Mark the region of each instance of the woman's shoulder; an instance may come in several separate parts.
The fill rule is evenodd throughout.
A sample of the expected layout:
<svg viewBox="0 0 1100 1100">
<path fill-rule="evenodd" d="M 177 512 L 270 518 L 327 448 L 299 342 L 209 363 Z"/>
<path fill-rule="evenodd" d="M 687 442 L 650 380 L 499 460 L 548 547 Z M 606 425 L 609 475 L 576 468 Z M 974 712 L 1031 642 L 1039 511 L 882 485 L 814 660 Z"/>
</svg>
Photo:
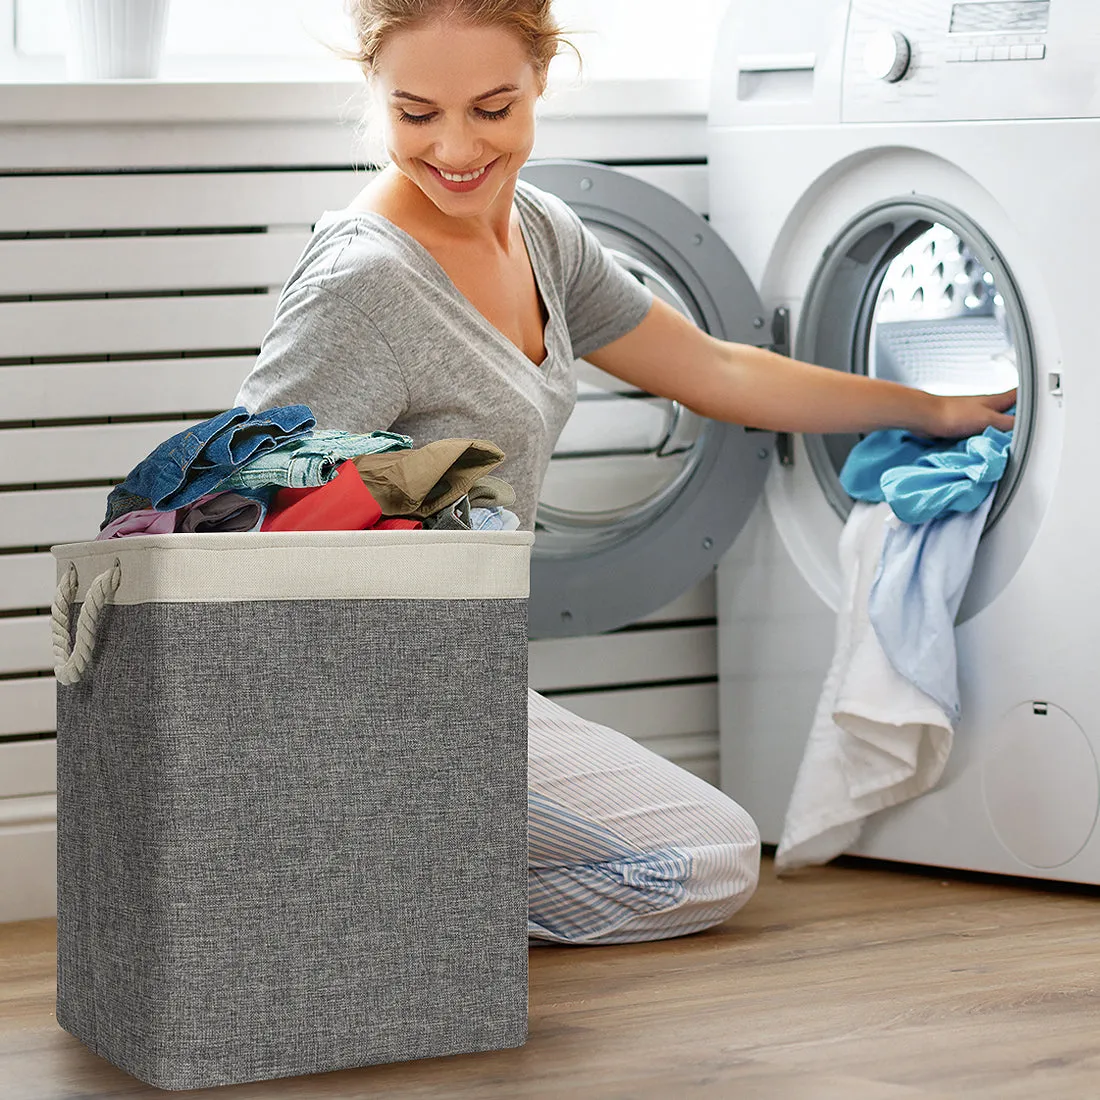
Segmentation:
<svg viewBox="0 0 1100 1100">
<path fill-rule="evenodd" d="M 529 234 L 566 280 L 570 280 L 582 261 L 585 251 L 585 228 L 581 219 L 565 200 L 522 180 L 517 180 L 516 203 Z"/>
<path fill-rule="evenodd" d="M 552 193 L 539 188 L 523 179 L 517 179 L 515 192 L 517 204 L 528 223 L 552 233 L 559 238 L 567 238 L 576 234 L 579 226 L 579 218 L 564 200 Z"/>
<path fill-rule="evenodd" d="M 414 278 L 422 265 L 416 252 L 403 238 L 402 232 L 380 215 L 354 210 L 325 211 L 315 225 L 313 234 L 286 285 L 285 294 L 308 288 L 334 293 L 357 304 L 377 303 L 379 294 L 391 293 Z"/>
</svg>

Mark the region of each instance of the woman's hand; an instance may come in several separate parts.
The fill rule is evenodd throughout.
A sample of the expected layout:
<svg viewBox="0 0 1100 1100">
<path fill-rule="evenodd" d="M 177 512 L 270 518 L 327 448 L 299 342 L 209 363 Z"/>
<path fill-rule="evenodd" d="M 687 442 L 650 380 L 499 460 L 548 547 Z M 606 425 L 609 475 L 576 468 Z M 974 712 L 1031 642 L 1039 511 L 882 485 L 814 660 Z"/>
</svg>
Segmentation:
<svg viewBox="0 0 1100 1100">
<path fill-rule="evenodd" d="M 1015 404 L 1018 392 L 1014 389 L 997 394 L 974 396 L 940 396 L 929 408 L 928 424 L 922 424 L 921 433 L 935 438 L 956 439 L 981 434 L 988 425 L 1007 432 L 1013 429 L 1014 417 L 1004 412 Z"/>
</svg>

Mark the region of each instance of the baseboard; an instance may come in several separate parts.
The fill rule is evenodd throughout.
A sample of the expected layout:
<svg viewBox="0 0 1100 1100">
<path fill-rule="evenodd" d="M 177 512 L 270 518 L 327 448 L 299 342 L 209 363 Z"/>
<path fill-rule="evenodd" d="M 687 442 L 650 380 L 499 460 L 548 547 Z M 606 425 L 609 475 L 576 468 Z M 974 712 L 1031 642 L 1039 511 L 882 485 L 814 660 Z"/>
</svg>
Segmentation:
<svg viewBox="0 0 1100 1100">
<path fill-rule="evenodd" d="M 39 795 L 29 797 L 0 799 L 0 923 L 56 916 L 56 798 L 52 795 Z"/>
</svg>

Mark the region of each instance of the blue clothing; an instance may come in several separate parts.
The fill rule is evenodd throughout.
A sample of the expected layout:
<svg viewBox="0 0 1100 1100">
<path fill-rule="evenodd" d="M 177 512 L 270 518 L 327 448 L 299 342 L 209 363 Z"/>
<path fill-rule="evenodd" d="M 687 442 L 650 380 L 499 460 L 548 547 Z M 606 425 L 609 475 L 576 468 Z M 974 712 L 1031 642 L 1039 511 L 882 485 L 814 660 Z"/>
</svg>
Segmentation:
<svg viewBox="0 0 1100 1100">
<path fill-rule="evenodd" d="M 124 482 L 112 490 L 108 497 L 106 515 L 101 528 L 120 516 L 136 509 L 174 510 L 192 503 L 215 490 L 224 479 L 236 469 L 277 446 L 302 437 L 314 429 L 315 420 L 309 406 L 299 404 L 274 408 L 252 415 L 241 405 L 186 429 L 164 441 L 128 474 Z"/>
<path fill-rule="evenodd" d="M 869 617 L 887 659 L 897 672 L 936 702 L 954 722 L 960 714 L 954 623 L 972 569 L 977 547 L 994 498 L 990 494 L 977 508 L 968 512 L 953 512 L 923 524 L 890 522 L 886 530 L 881 560 L 869 595 Z"/>
<path fill-rule="evenodd" d="M 219 489 L 237 491 L 269 485 L 298 488 L 318 487 L 334 479 L 341 463 L 360 456 L 411 448 L 412 440 L 406 435 L 381 431 L 363 434 L 355 434 L 340 430 L 313 431 L 305 437 L 281 445 L 255 458 L 233 472 L 219 483 Z"/>
<path fill-rule="evenodd" d="M 513 513 L 499 506 L 489 507 L 476 507 L 470 509 L 470 525 L 472 530 L 479 531 L 510 531 L 517 530 L 520 525 L 518 517 Z"/>
<path fill-rule="evenodd" d="M 968 512 L 977 508 L 990 494 L 1006 468 L 1012 435 L 988 426 L 982 434 L 955 442 L 923 439 L 905 430 L 893 429 L 872 432 L 853 448 L 840 474 L 841 485 L 852 498 L 874 503 L 886 501 L 898 517 L 908 524 L 920 524 L 952 512 Z"/>
</svg>

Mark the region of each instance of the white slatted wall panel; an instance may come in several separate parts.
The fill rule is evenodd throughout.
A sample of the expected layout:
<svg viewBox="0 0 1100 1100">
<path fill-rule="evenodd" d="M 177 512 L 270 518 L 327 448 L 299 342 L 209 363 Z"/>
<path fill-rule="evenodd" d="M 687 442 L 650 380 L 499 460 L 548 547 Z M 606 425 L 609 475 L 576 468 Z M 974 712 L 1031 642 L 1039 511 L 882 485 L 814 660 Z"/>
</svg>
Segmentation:
<svg viewBox="0 0 1100 1100">
<path fill-rule="evenodd" d="M 25 877 L 24 890 L 0 893 L 0 920 L 52 913 L 55 694 L 48 615 L 55 583 L 51 544 L 95 537 L 109 489 L 157 444 L 184 426 L 228 408 L 271 320 L 278 294 L 321 210 L 341 207 L 366 179 L 352 170 L 265 170 L 0 176 L 0 872 L 7 883 Z M 598 638 L 536 641 L 530 645 L 531 685 L 585 716 L 621 730 L 717 784 L 717 706 L 714 586 L 710 580 L 638 625 Z M 705 167 L 696 165 L 624 168 L 669 190 L 700 212 L 705 200 Z M 562 459 L 551 470 L 553 489 L 579 503 L 601 480 L 588 459 Z"/>
</svg>

